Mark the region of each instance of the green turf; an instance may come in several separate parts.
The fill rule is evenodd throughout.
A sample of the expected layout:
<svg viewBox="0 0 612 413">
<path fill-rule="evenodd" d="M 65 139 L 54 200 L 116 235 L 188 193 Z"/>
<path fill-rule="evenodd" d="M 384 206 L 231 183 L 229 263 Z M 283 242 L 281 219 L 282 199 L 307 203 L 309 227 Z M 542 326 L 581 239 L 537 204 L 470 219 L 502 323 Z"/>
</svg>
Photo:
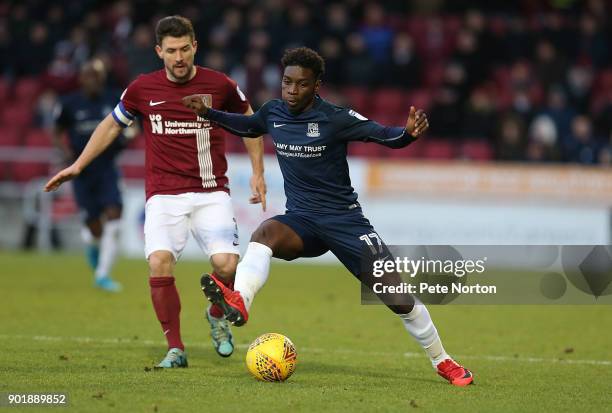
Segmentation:
<svg viewBox="0 0 612 413">
<path fill-rule="evenodd" d="M 198 287 L 199 274 L 209 267 L 203 263 L 181 262 L 177 268 L 177 279 L 182 301 L 182 328 L 191 367 L 172 371 L 145 371 L 164 356 L 163 338 L 150 303 L 145 260 L 121 260 L 115 270 L 126 289 L 122 294 L 113 295 L 94 290 L 84 260 L 79 256 L 0 253 L 0 392 L 68 392 L 71 411 L 85 412 L 278 411 L 424 412 L 559 411 L 604 411 L 612 406 L 612 364 L 599 363 L 587 364 L 583 360 L 612 360 L 612 306 L 498 306 L 450 306 L 429 308 L 448 351 L 474 371 L 478 385 L 457 389 L 439 378 L 395 317 L 381 306 L 360 306 L 359 286 L 342 267 L 274 263 L 269 281 L 256 300 L 248 325 L 234 331 L 239 348 L 229 360 L 218 357 L 209 343 L 207 327 L 203 317 L 204 300 Z M 245 348 L 258 334 L 277 331 L 290 337 L 297 346 L 299 362 L 295 375 L 286 383 L 261 383 L 249 376 L 244 364 Z M 49 410 L 28 408 L 27 412 Z M 489 356 L 502 356 L 500 361 Z"/>
</svg>

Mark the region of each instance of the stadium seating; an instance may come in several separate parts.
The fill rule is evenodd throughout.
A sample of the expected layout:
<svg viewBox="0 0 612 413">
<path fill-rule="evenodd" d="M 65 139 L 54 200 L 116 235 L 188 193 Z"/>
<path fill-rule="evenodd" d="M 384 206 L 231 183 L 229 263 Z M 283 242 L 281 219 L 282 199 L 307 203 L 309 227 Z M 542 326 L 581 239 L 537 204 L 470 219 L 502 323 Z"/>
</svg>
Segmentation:
<svg viewBox="0 0 612 413">
<path fill-rule="evenodd" d="M 453 159 L 457 153 L 456 146 L 458 144 L 447 140 L 443 140 L 423 139 L 424 145 L 422 151 L 422 157 L 426 159 Z"/>
<path fill-rule="evenodd" d="M 21 101 L 4 107 L 1 117 L 0 124 L 14 126 L 26 129 L 27 128 L 31 127 L 32 121 L 32 114 L 31 103 L 24 103 Z"/>
<path fill-rule="evenodd" d="M 21 127 L 15 126 L 9 124 L 1 127 L 2 131 L 0 134 L 0 146 L 19 146 L 23 143 L 22 136 L 22 131 Z"/>
<path fill-rule="evenodd" d="M 474 160 L 487 161 L 492 160 L 494 154 L 493 149 L 489 143 L 485 140 L 481 139 L 482 140 L 467 140 L 461 143 L 460 150 L 460 156 L 465 159 Z"/>
<path fill-rule="evenodd" d="M 49 166 L 47 162 L 29 162 L 13 162 L 11 169 L 9 173 L 10 178 L 15 181 L 21 183 L 25 183 L 35 178 L 41 177 L 45 177 L 49 175 Z"/>
<path fill-rule="evenodd" d="M 36 99 L 41 91 L 41 82 L 39 77 L 25 77 L 17 80 L 15 87 L 15 98 L 17 102 L 32 104 Z"/>
<path fill-rule="evenodd" d="M 26 146 L 33 147 L 52 147 L 52 142 L 50 134 L 47 130 L 41 129 L 32 129 L 26 134 L 25 142 Z"/>
<path fill-rule="evenodd" d="M 122 165 L 121 170 L 123 178 L 130 179 L 144 179 L 146 174 L 146 170 L 144 165 Z"/>
</svg>

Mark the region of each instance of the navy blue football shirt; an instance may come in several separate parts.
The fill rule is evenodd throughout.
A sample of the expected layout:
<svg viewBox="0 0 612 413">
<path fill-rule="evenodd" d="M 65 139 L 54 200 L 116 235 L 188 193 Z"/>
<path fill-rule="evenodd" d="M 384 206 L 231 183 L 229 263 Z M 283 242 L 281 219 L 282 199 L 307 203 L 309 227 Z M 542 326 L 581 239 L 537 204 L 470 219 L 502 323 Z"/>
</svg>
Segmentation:
<svg viewBox="0 0 612 413">
<path fill-rule="evenodd" d="M 256 137 L 268 132 L 273 139 L 280 168 L 283 175 L 285 192 L 287 199 L 286 207 L 288 211 L 321 212 L 325 213 L 350 210 L 358 207 L 356 193 L 351 185 L 347 156 L 347 144 L 352 141 L 374 142 L 393 148 L 401 148 L 416 140 L 401 127 L 386 127 L 368 119 L 352 110 L 334 105 L 316 95 L 314 105 L 308 110 L 296 115 L 292 114 L 285 103 L 279 99 L 269 101 L 251 116 L 240 115 L 209 109 L 207 117 L 234 134 L 245 137 Z"/>
<path fill-rule="evenodd" d="M 56 108 L 55 117 L 56 125 L 66 130 L 68 134 L 69 145 L 77 158 L 83 151 L 97 125 L 112 111 L 118 99 L 118 95 L 110 92 L 103 92 L 98 96 L 94 98 L 89 97 L 81 92 L 76 92 L 62 98 Z M 108 168 L 125 144 L 123 137 L 119 137 L 99 156 L 91 162 L 83 172 L 88 175 L 94 174 Z"/>
</svg>

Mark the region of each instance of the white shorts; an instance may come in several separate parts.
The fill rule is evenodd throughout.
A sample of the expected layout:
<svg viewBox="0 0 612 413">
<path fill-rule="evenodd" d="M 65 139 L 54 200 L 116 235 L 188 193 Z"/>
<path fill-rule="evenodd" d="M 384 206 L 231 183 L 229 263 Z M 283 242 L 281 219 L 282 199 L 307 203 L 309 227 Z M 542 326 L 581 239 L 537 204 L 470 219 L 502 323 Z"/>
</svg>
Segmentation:
<svg viewBox="0 0 612 413">
<path fill-rule="evenodd" d="M 209 256 L 220 253 L 230 253 L 239 255 L 238 231 L 230 196 L 224 190 L 205 193 L 187 193 L 175 195 L 155 195 L 146 202 L 144 231 L 145 239 L 145 252 L 147 260 L 153 251 L 161 250 L 170 251 L 177 261 L 180 257 L 188 239 L 188 235 L 190 231 L 204 253 Z"/>
</svg>

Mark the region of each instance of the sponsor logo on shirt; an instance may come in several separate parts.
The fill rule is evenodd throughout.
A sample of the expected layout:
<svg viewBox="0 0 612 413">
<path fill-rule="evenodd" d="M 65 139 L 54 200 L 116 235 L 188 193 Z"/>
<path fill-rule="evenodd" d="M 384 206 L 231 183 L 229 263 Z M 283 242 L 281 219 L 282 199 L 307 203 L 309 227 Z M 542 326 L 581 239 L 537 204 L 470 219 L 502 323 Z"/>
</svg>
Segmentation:
<svg viewBox="0 0 612 413">
<path fill-rule="evenodd" d="M 163 135 L 194 135 L 204 130 L 208 130 L 212 129 L 209 121 L 198 117 L 198 119 L 193 121 L 184 121 L 166 120 L 159 114 L 149 114 L 149 119 L 151 123 L 151 130 L 152 134 Z"/>
</svg>

